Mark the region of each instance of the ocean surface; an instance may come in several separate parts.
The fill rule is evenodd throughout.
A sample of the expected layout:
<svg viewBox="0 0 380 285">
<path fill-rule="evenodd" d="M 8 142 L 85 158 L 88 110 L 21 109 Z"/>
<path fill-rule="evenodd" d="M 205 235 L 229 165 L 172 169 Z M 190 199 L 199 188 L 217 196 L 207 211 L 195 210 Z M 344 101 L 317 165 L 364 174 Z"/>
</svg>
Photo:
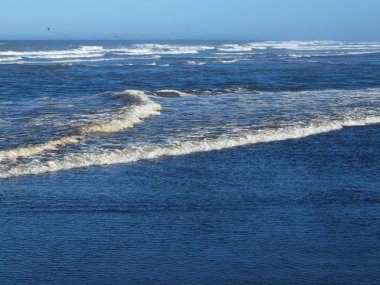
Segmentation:
<svg viewBox="0 0 380 285">
<path fill-rule="evenodd" d="M 237 42 L 212 41 L 164 42 L 97 41 L 0 41 L 0 284 L 380 284 L 380 42 L 293 41 Z"/>
</svg>

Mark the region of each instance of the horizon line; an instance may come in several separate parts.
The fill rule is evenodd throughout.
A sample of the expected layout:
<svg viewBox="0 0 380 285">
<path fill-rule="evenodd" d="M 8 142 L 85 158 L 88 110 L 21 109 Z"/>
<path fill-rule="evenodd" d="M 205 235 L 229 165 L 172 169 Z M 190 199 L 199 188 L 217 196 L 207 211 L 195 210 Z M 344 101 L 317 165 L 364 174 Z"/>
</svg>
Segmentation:
<svg viewBox="0 0 380 285">
<path fill-rule="evenodd" d="M 48 39 L 40 38 L 34 39 L 28 38 L 22 39 L 24 38 L 12 39 L 4 39 L 0 38 L 0 41 L 169 41 L 173 42 L 178 41 L 216 41 L 214 42 L 223 41 L 240 41 L 249 42 L 247 41 L 256 42 L 263 42 L 267 41 L 280 42 L 284 41 L 305 42 L 310 42 L 315 41 L 324 42 L 322 41 L 329 42 L 380 42 L 380 40 L 350 40 L 328 39 L 127 39 L 123 38 L 111 39 L 106 39 L 102 38 L 96 39 L 90 39 L 86 38 L 80 39 L 76 38 L 58 39 Z"/>
</svg>

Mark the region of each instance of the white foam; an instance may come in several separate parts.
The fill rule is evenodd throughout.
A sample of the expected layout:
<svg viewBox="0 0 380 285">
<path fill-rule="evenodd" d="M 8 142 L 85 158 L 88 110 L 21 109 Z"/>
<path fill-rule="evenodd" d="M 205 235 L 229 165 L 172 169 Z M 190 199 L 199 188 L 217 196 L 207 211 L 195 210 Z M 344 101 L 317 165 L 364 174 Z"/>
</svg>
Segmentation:
<svg viewBox="0 0 380 285">
<path fill-rule="evenodd" d="M 249 44 L 240 45 L 238 44 L 226 44 L 217 48 L 217 50 L 227 52 L 241 52 L 248 51 L 246 52 L 252 51 L 252 46 Z M 263 47 L 260 49 L 264 49 L 267 47 Z"/>
<path fill-rule="evenodd" d="M 152 55 L 157 56 L 161 55 L 180 54 L 195 54 L 199 52 L 199 51 L 203 51 L 209 49 L 214 49 L 214 46 L 185 45 L 180 45 L 158 44 L 136 44 L 131 47 L 125 48 L 119 48 L 107 49 L 106 51 L 121 55 Z"/>
<path fill-rule="evenodd" d="M 154 115 L 160 115 L 161 106 L 157 103 L 153 102 L 145 92 L 138 90 L 127 90 L 118 94 L 128 96 L 133 96 L 137 103 L 136 105 L 125 107 L 117 111 L 117 113 L 112 116 L 110 120 L 107 115 L 106 121 L 103 117 L 99 122 L 84 126 L 80 128 L 81 132 L 85 134 L 86 133 L 99 132 L 103 133 L 118 132 L 134 126 L 136 124 L 141 123 L 145 119 L 150 117 Z"/>
<path fill-rule="evenodd" d="M 237 59 L 221 59 L 217 60 L 217 62 L 225 64 L 229 64 L 234 63 L 240 61 Z"/>
<path fill-rule="evenodd" d="M 372 42 L 352 43 L 348 42 L 328 41 L 265 41 L 263 42 L 258 42 L 239 44 L 225 44 L 217 47 L 217 50 L 227 52 L 237 52 L 257 50 L 276 49 L 292 50 L 301 51 L 319 51 L 340 50 L 338 51 L 346 50 L 361 51 L 369 53 L 372 52 L 380 52 L 380 42 Z"/>
<path fill-rule="evenodd" d="M 190 94 L 182 91 L 167 89 L 162 89 L 164 90 L 159 90 L 155 92 L 153 92 L 157 95 L 173 95 L 181 97 L 186 97 L 193 96 Z"/>
<path fill-rule="evenodd" d="M 143 55 L 149 55 L 149 59 L 160 59 L 161 55 L 180 54 L 192 54 L 209 49 L 213 49 L 214 47 L 207 46 L 189 45 L 141 44 L 136 44 L 129 47 L 121 48 L 104 48 L 101 46 L 82 46 L 76 49 L 58 50 L 27 51 L 14 51 L 10 50 L 6 51 L 0 51 L 0 56 L 16 56 L 24 58 L 37 59 L 49 59 L 82 58 L 101 57 L 108 53 L 119 55 L 134 55 L 138 56 Z"/>
<path fill-rule="evenodd" d="M 16 56 L 9 56 L 11 57 L 6 57 L 0 58 L 0 63 L 5 62 L 16 61 L 22 59 L 22 57 Z"/>
<path fill-rule="evenodd" d="M 58 147 L 69 144 L 78 143 L 82 137 L 78 136 L 72 136 L 70 137 L 65 137 L 57 140 L 53 140 L 46 143 L 34 145 L 25 146 L 3 151 L 0 151 L 0 161 L 8 159 L 14 160 L 20 157 L 27 157 L 35 155 L 39 153 L 51 150 L 56 150 Z"/>
<path fill-rule="evenodd" d="M 190 61 L 186 61 L 186 64 L 191 65 L 202 65 L 206 64 L 206 62 L 202 62 Z"/>
<path fill-rule="evenodd" d="M 341 129 L 346 126 L 360 126 L 380 123 L 380 117 L 368 117 L 358 120 L 352 119 L 301 126 L 285 127 L 277 129 L 266 129 L 253 132 L 236 134 L 232 136 L 224 135 L 214 138 L 204 138 L 200 140 L 177 141 L 166 145 L 149 145 L 111 151 L 102 150 L 104 151 L 94 150 L 93 152 L 69 154 L 60 159 L 51 160 L 47 162 L 40 160 L 35 160 L 29 163 L 22 165 L 18 165 L 0 174 L 0 178 L 8 178 L 22 175 L 37 174 L 83 167 L 108 165 L 135 162 L 141 160 L 153 159 L 166 156 L 174 156 L 232 148 L 246 145 L 301 138 L 309 136 Z"/>
<path fill-rule="evenodd" d="M 51 59 L 70 58 L 81 58 L 96 57 L 100 57 L 104 55 L 103 47 L 99 46 L 82 46 L 76 49 L 61 50 L 41 51 L 0 51 L 0 56 L 13 56 L 25 58 Z"/>
<path fill-rule="evenodd" d="M 41 60 L 45 63 L 52 63 L 48 60 L 67 60 L 71 62 L 79 62 L 82 60 L 96 61 L 96 59 L 108 60 L 124 60 L 111 57 L 116 55 L 127 56 L 135 56 L 128 59 L 160 59 L 162 55 L 195 54 L 209 50 L 220 51 L 215 54 L 221 54 L 240 55 L 261 53 L 266 50 L 270 49 L 300 52 L 306 56 L 318 52 L 323 55 L 353 55 L 380 52 L 380 42 L 360 42 L 356 43 L 348 42 L 326 41 L 264 41 L 261 42 L 222 44 L 213 46 L 201 45 L 140 44 L 129 45 L 125 47 L 109 48 L 105 48 L 101 46 L 81 46 L 77 48 L 62 50 L 15 51 L 14 50 L 0 51 L 0 64 L 37 64 L 42 62 L 33 62 L 33 59 Z M 191 60 L 186 64 L 200 65 L 205 64 Z M 102 58 L 106 55 L 112 55 L 109 57 Z"/>
</svg>

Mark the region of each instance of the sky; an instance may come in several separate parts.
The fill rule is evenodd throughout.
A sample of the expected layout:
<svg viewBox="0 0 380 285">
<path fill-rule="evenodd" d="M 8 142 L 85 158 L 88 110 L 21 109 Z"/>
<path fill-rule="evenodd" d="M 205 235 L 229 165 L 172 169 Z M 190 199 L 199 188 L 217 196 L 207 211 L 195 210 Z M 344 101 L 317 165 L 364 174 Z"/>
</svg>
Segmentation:
<svg viewBox="0 0 380 285">
<path fill-rule="evenodd" d="M 112 39 L 147 40 L 335 40 L 358 41 L 380 41 L 380 0 L 0 0 L 0 40 L 15 39 Z"/>
</svg>

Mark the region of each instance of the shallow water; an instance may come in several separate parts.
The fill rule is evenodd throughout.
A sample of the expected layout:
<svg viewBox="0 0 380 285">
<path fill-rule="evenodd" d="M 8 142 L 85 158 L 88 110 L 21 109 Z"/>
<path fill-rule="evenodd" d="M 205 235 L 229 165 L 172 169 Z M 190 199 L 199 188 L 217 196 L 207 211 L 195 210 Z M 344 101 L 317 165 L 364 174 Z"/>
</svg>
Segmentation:
<svg viewBox="0 0 380 285">
<path fill-rule="evenodd" d="M 346 284 L 355 283 L 375 284 L 379 282 L 380 218 L 378 208 L 380 201 L 379 159 L 380 43 L 304 42 L 200 42 L 138 43 L 118 42 L 5 42 L 0 48 L 0 223 L 1 227 L 0 280 L 6 284 L 32 283 L 60 284 L 64 283 L 177 284 L 322 283 Z"/>
</svg>

